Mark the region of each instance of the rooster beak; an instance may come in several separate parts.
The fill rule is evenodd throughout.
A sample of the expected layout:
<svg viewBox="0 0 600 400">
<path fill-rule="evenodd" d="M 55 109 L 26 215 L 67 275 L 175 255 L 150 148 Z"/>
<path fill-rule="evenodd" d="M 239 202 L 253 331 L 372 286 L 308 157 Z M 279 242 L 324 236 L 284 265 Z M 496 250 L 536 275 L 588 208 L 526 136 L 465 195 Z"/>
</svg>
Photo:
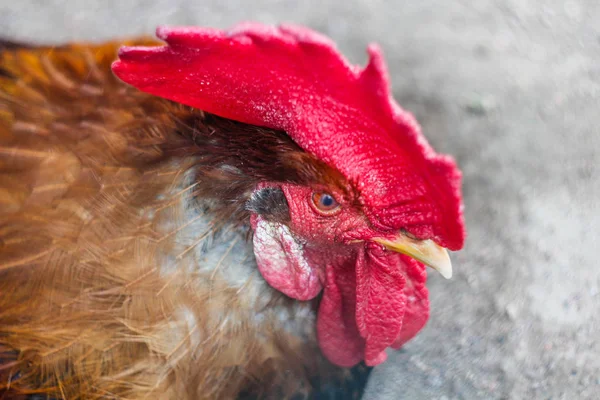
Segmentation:
<svg viewBox="0 0 600 400">
<path fill-rule="evenodd" d="M 405 233 L 400 233 L 394 239 L 382 238 L 373 238 L 372 240 L 382 245 L 389 250 L 407 255 L 425 264 L 439 272 L 444 278 L 448 279 L 452 277 L 452 267 L 450 258 L 447 250 L 437 244 L 432 239 L 422 240 L 418 240 L 410 238 Z"/>
</svg>

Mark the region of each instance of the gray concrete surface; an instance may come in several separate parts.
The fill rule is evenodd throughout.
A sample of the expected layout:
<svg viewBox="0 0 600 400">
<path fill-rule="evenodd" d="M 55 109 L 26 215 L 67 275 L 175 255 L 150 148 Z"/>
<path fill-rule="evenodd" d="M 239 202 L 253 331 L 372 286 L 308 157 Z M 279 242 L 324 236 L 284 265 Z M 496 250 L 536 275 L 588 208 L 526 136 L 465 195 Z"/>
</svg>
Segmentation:
<svg viewBox="0 0 600 400">
<path fill-rule="evenodd" d="M 404 107 L 416 113 L 434 147 L 456 156 L 464 172 L 466 211 L 469 234 L 466 250 L 453 255 L 456 273 L 451 282 L 431 275 L 432 318 L 426 329 L 400 352 L 390 353 L 390 361 L 373 372 L 365 399 L 600 399 L 600 269 L 597 264 L 600 232 L 600 6 L 599 0 L 436 0 L 392 1 L 374 0 L 329 2 L 323 0 L 287 1 L 115 0 L 100 1 L 66 0 L 0 0 L 0 36 L 39 41 L 95 40 L 151 32 L 157 24 L 190 24 L 226 27 L 244 19 L 273 23 L 288 21 L 305 24 L 332 36 L 353 62 L 362 63 L 366 60 L 364 49 L 368 41 L 378 41 L 384 48 L 390 66 L 395 95 Z"/>
</svg>

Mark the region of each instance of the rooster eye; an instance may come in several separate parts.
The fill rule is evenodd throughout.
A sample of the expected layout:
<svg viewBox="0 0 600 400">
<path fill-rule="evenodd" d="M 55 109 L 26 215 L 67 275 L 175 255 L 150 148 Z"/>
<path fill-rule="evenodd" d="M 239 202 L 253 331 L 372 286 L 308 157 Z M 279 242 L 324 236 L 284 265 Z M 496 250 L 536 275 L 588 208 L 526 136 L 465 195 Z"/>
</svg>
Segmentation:
<svg viewBox="0 0 600 400">
<path fill-rule="evenodd" d="M 317 211 L 321 213 L 321 214 L 330 215 L 335 212 L 339 209 L 340 205 L 333 196 L 327 193 L 323 192 L 314 192 L 312 196 L 312 202 Z"/>
</svg>

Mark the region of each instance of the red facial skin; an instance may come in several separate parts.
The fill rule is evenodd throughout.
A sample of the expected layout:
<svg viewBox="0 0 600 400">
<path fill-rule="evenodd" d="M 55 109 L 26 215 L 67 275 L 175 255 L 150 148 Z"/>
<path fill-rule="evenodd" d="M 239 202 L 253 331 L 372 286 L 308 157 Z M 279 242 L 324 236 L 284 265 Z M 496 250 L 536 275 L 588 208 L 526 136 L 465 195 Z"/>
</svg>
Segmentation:
<svg viewBox="0 0 600 400">
<path fill-rule="evenodd" d="M 399 347 L 417 333 L 427 321 L 429 307 L 427 290 L 425 286 L 426 274 L 424 266 L 408 257 L 385 250 L 382 246 L 370 241 L 374 237 L 393 236 L 393 232 L 376 231 L 358 207 L 341 193 L 328 191 L 340 204 L 336 211 L 323 213 L 315 205 L 312 199 L 315 188 L 285 184 L 281 186 L 289 205 L 291 220 L 289 227 L 292 234 L 302 245 L 301 253 L 287 249 L 288 268 L 279 268 L 275 274 L 271 265 L 264 267 L 263 263 L 270 264 L 273 257 L 263 259 L 258 252 L 257 261 L 264 278 L 274 287 L 292 297 L 305 300 L 315 297 L 322 287 L 324 291 L 318 314 L 317 329 L 319 343 L 324 354 L 334 363 L 341 366 L 352 366 L 364 359 L 367 365 L 376 365 L 386 360 L 385 349 L 390 346 Z M 304 285 L 299 288 L 311 287 L 311 293 L 298 290 L 297 278 L 299 269 L 294 266 L 305 261 L 313 271 L 310 275 L 318 278 L 320 285 Z M 253 225 L 256 230 L 257 217 L 253 216 Z"/>
</svg>

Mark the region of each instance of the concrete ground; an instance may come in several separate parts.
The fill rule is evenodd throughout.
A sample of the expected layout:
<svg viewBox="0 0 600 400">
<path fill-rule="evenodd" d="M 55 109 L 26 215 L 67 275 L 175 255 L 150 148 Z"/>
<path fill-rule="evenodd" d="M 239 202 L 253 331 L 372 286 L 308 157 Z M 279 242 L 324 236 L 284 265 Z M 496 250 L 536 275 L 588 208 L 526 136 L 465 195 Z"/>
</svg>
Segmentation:
<svg viewBox="0 0 600 400">
<path fill-rule="evenodd" d="M 464 188 L 469 236 L 465 250 L 453 255 L 456 276 L 449 282 L 436 275 L 429 278 L 433 312 L 427 328 L 400 352 L 390 353 L 390 361 L 375 369 L 364 398 L 371 399 L 600 399 L 600 269 L 596 263 L 600 238 L 600 4 L 597 0 L 421 0 L 417 1 L 347 0 L 333 3 L 323 0 L 283 1 L 121 0 L 87 1 L 81 0 L 0 0 L 0 37 L 49 42 L 103 39 L 152 32 L 157 24 L 189 24 L 227 27 L 241 20 L 256 20 L 268 23 L 287 21 L 305 24 L 332 37 L 354 63 L 364 63 L 366 42 L 377 41 L 383 46 L 390 67 L 395 96 L 404 107 L 416 113 L 434 147 L 457 157 L 465 176 Z"/>
</svg>

